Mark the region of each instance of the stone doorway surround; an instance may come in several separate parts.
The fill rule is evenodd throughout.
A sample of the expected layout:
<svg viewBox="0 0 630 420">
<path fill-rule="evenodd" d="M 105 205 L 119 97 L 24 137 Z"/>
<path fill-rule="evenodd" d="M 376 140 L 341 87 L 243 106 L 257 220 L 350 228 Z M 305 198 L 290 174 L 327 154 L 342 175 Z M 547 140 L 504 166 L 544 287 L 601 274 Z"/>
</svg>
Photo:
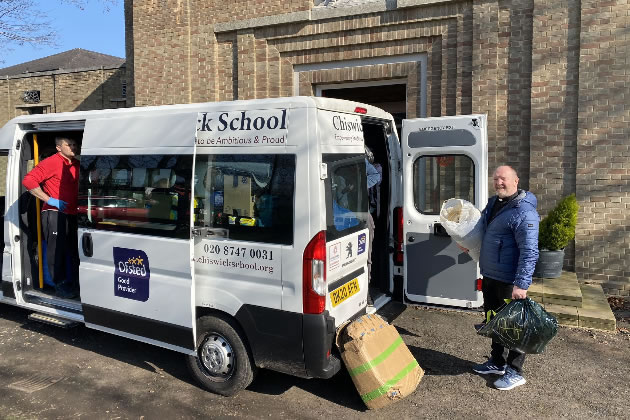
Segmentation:
<svg viewBox="0 0 630 420">
<path fill-rule="evenodd" d="M 322 90 L 398 84 L 406 84 L 406 103 L 405 112 L 407 116 L 422 117 L 427 115 L 427 54 L 422 53 L 380 57 L 329 62 L 323 62 L 295 65 L 293 67 L 293 86 L 295 95 L 310 95 L 321 96 Z"/>
</svg>

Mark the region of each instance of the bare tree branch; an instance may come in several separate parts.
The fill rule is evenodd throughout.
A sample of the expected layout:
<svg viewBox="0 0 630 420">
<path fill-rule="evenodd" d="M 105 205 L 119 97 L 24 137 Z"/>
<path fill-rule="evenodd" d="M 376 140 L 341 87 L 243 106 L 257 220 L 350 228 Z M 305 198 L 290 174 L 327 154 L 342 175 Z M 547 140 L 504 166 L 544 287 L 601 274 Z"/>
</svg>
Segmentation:
<svg viewBox="0 0 630 420">
<path fill-rule="evenodd" d="M 77 7 L 82 10 L 84 10 L 85 6 L 91 1 L 89 0 L 58 0 L 62 3 L 71 4 Z M 111 7 L 115 6 L 118 2 L 118 0 L 98 0 L 102 5 L 104 9 L 104 11 L 109 11 Z"/>
<path fill-rule="evenodd" d="M 0 51 L 11 51 L 16 46 L 22 46 L 26 44 L 34 46 L 56 46 L 58 36 L 52 21 L 40 10 L 40 6 L 35 0 L 0 0 Z M 119 0 L 57 0 L 58 3 L 63 3 L 75 6 L 82 10 L 85 8 L 90 1 L 96 1 L 102 4 L 104 12 L 110 11 L 111 7 L 115 6 Z M 0 63 L 3 61 L 0 57 Z"/>
</svg>

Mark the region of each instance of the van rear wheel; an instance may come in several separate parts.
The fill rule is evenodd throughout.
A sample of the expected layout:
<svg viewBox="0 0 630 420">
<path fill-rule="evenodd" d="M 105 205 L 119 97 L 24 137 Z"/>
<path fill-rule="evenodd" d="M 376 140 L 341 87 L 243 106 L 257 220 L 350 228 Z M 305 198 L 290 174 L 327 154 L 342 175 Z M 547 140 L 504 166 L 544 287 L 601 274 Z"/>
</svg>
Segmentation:
<svg viewBox="0 0 630 420">
<path fill-rule="evenodd" d="M 237 325 L 231 319 L 215 316 L 205 316 L 198 319 L 197 328 L 198 335 L 196 356 L 187 356 L 187 364 L 195 379 L 205 388 L 212 392 L 226 396 L 231 396 L 250 385 L 254 378 L 256 368 L 246 345 L 244 337 Z"/>
</svg>

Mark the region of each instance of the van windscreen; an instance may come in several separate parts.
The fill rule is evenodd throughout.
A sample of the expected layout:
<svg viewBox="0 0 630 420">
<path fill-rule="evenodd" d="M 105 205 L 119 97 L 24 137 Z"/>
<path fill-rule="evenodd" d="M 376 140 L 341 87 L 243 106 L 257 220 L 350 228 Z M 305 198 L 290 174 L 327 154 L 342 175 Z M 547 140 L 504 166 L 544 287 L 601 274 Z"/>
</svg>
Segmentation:
<svg viewBox="0 0 630 420">
<path fill-rule="evenodd" d="M 368 204 L 368 195 L 365 156 L 361 154 L 323 154 L 323 162 L 327 164 L 326 199 L 327 241 L 336 239 L 367 228 Z"/>
</svg>

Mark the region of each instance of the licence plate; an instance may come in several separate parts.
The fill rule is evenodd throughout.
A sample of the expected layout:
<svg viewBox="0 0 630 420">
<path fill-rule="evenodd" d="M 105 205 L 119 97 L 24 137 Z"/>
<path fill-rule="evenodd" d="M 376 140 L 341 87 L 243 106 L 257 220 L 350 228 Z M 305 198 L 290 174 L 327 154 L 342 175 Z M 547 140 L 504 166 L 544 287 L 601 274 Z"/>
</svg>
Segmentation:
<svg viewBox="0 0 630 420">
<path fill-rule="evenodd" d="M 359 292 L 359 287 L 358 278 L 354 278 L 354 279 L 340 287 L 331 292 L 330 295 L 332 306 L 335 307 L 352 296 Z"/>
</svg>

